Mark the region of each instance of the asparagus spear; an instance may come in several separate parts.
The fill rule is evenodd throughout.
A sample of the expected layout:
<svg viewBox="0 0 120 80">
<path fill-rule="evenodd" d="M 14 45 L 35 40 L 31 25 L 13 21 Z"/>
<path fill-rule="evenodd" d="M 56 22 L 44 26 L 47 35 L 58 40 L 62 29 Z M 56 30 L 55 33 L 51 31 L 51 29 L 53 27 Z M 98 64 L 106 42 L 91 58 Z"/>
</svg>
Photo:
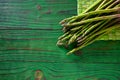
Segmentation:
<svg viewBox="0 0 120 80">
<path fill-rule="evenodd" d="M 106 4 L 104 3 L 106 3 L 111 0 L 103 0 L 103 1 L 98 7 L 96 10 L 102 9 L 100 8 Z"/>
<path fill-rule="evenodd" d="M 82 22 L 78 22 L 71 24 L 62 25 L 62 26 L 67 27 L 79 26 L 83 24 L 94 22 L 103 20 L 112 19 L 120 17 L 120 14 L 114 14 L 116 15 L 111 15 L 98 17 L 93 18 L 81 21 Z"/>
<path fill-rule="evenodd" d="M 105 5 L 99 5 L 99 6 L 96 10 L 106 9 L 104 8 L 108 9 L 113 7 L 120 3 L 120 1 L 119 0 L 115 1 L 116 0 L 109 0 L 111 1 L 107 0 L 104 0 L 103 3 Z M 80 16 L 76 17 L 70 20 L 69 23 L 72 23 L 78 20 L 80 21 L 82 18 L 83 17 L 78 17 Z M 85 16 L 87 17 L 83 19 L 85 19 L 89 17 L 91 15 L 87 16 Z M 106 3 L 107 4 L 104 3 L 105 1 Z"/>
<path fill-rule="evenodd" d="M 96 10 L 97 7 L 99 7 L 100 4 L 103 2 L 103 0 L 98 0 L 94 4 L 84 11 L 82 14 L 87 12 Z M 96 7 L 96 6 L 98 6 Z"/>
<path fill-rule="evenodd" d="M 87 16 L 92 16 L 102 14 L 100 15 L 108 13 L 106 14 L 108 14 L 112 13 L 117 12 L 120 10 L 119 6 L 118 8 L 109 9 L 103 10 L 99 10 L 93 11 L 86 13 L 80 15 L 75 18 L 76 20 L 79 19 L 79 20 L 86 17 Z"/>
<path fill-rule="evenodd" d="M 107 7 L 111 7 L 109 6 L 110 4 L 114 5 L 111 3 L 115 2 L 115 0 L 109 0 L 111 1 L 107 0 L 107 2 L 105 1 L 103 1 L 103 3 L 106 2 L 106 4 L 104 5 L 98 5 L 98 8 L 94 10 L 98 10 L 103 9 Z M 76 17 L 70 20 L 69 23 L 72 23 L 78 20 L 80 21 L 82 18 L 78 16 L 76 16 Z M 90 16 L 86 16 L 84 19 L 88 18 Z M 87 12 L 82 13 L 85 14 Z M 116 3 L 114 3 L 114 4 L 115 4 Z"/>
<path fill-rule="evenodd" d="M 83 12 L 84 13 L 91 11 L 93 11 L 104 1 L 102 0 L 97 0 L 95 3 Z M 60 22 L 60 24 L 63 24 L 77 17 L 75 16 L 71 17 L 65 19 Z"/>
</svg>

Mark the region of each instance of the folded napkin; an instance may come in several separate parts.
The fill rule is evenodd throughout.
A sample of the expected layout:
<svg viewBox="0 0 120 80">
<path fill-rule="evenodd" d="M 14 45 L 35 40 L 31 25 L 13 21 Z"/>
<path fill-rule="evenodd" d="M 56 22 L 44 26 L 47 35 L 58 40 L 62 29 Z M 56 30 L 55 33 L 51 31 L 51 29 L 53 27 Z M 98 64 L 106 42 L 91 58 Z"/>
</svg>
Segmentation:
<svg viewBox="0 0 120 80">
<path fill-rule="evenodd" d="M 116 29 L 112 30 L 109 34 L 106 34 L 99 38 L 98 40 L 120 40 L 120 29 Z M 78 4 L 76 5 L 78 5 L 77 10 L 78 15 L 82 12 L 92 4 L 97 0 L 77 0 Z"/>
</svg>

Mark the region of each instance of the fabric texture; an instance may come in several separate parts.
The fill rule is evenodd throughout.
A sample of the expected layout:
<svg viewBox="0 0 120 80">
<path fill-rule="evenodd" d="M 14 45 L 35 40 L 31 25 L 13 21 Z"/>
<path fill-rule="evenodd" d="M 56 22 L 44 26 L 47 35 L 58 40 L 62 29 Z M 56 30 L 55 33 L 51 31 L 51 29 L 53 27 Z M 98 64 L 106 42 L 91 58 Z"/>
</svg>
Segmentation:
<svg viewBox="0 0 120 80">
<path fill-rule="evenodd" d="M 112 30 L 109 34 L 106 34 L 98 39 L 99 40 L 120 40 L 120 29 L 114 29 L 116 30 Z M 92 4 L 97 0 L 78 0 L 78 10 L 77 8 L 78 15 L 82 12 Z"/>
</svg>

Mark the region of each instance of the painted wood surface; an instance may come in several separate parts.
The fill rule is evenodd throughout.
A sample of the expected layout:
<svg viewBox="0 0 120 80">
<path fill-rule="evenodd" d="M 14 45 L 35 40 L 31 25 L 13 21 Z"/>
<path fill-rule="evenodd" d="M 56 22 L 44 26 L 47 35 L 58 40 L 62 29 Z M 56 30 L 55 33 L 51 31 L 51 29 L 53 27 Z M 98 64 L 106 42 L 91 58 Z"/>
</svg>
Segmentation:
<svg viewBox="0 0 120 80">
<path fill-rule="evenodd" d="M 81 52 L 75 55 L 66 56 L 66 50 L 62 49 L 61 49 L 56 46 L 57 38 L 62 34 L 61 27 L 58 23 L 61 20 L 67 17 L 78 14 L 77 13 L 77 1 L 73 0 L 0 0 L 0 80 L 40 80 L 42 76 L 42 79 L 43 80 L 120 80 L 120 41 L 98 41 L 93 44 L 90 45 L 81 50 Z M 41 73 L 42 75 L 41 77 L 40 75 Z"/>
</svg>

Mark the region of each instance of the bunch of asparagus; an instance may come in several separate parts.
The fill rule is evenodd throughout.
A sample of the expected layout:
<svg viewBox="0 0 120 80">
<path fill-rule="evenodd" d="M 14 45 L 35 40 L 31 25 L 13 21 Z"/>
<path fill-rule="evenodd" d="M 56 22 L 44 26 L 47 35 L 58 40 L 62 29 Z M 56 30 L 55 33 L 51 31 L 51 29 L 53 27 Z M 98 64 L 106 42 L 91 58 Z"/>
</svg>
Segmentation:
<svg viewBox="0 0 120 80">
<path fill-rule="evenodd" d="M 120 18 L 120 0 L 97 0 L 94 4 L 87 9 L 79 15 L 70 17 L 65 19 L 60 22 L 60 23 L 63 27 L 63 31 L 64 33 L 63 35 L 59 37 L 57 44 L 59 46 L 64 46 L 65 48 L 67 47 L 69 49 L 71 50 L 66 54 L 68 55 L 72 53 L 74 53 L 86 46 L 92 43 L 97 40 L 97 39 L 105 34 L 109 33 L 112 30 L 116 28 L 119 28 L 120 26 L 120 22 L 119 24 Z"/>
</svg>

